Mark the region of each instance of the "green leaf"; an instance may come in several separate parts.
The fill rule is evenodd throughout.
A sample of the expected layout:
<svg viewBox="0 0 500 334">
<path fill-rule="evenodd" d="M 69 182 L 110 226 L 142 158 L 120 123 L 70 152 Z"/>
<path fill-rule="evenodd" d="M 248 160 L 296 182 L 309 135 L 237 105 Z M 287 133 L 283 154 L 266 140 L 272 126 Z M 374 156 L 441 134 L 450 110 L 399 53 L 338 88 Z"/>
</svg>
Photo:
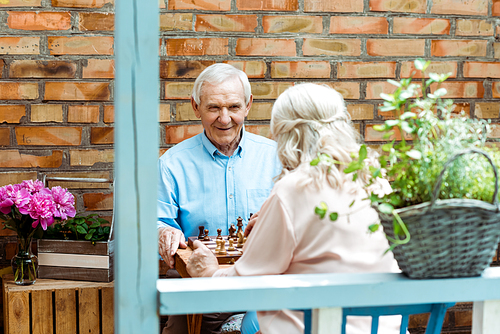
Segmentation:
<svg viewBox="0 0 500 334">
<path fill-rule="evenodd" d="M 417 115 L 415 113 L 411 112 L 406 112 L 404 113 L 400 116 L 401 121 L 402 120 L 405 120 L 409 118 L 416 119 L 417 117 Z"/>
<path fill-rule="evenodd" d="M 317 166 L 319 164 L 320 160 L 320 158 L 318 157 L 314 159 L 310 162 L 311 167 L 312 166 Z"/>
<path fill-rule="evenodd" d="M 354 173 L 353 176 L 352 181 L 355 182 L 356 181 L 358 177 L 358 173 Z"/>
<path fill-rule="evenodd" d="M 389 94 L 381 93 L 380 96 L 382 99 L 388 102 L 394 103 L 395 101 L 394 95 L 393 94 Z"/>
<path fill-rule="evenodd" d="M 390 79 L 388 79 L 387 82 L 395 86 L 400 87 L 401 87 L 401 83 L 397 81 Z M 382 98 L 382 95 L 381 96 Z"/>
<path fill-rule="evenodd" d="M 95 222 L 88 227 L 92 228 L 96 228 L 100 226 L 100 223 L 99 222 Z"/>
<path fill-rule="evenodd" d="M 400 99 L 403 101 L 405 101 L 410 98 L 414 96 L 414 94 L 413 90 L 406 90 L 402 91 L 400 95 Z"/>
<path fill-rule="evenodd" d="M 407 152 L 406 151 L 406 155 L 412 158 L 417 160 L 421 159 L 422 155 L 422 153 L 420 151 L 416 150 L 412 149 L 414 150 L 411 150 Z"/>
<path fill-rule="evenodd" d="M 372 171 L 372 177 L 374 177 L 375 178 L 380 176 L 381 174 L 381 168 L 374 168 Z"/>
<path fill-rule="evenodd" d="M 365 158 L 366 160 L 367 154 L 367 149 L 366 144 L 365 146 L 364 144 L 360 146 L 359 153 L 359 160 L 360 162 L 364 160 Z"/>
<path fill-rule="evenodd" d="M 373 126 L 373 129 L 380 132 L 386 131 L 386 126 L 384 125 L 377 124 Z"/>
<path fill-rule="evenodd" d="M 412 133 L 414 132 L 414 128 L 411 127 L 408 122 L 404 121 L 401 123 L 401 127 L 404 131 L 408 133 Z"/>
<path fill-rule="evenodd" d="M 85 234 L 85 239 L 88 240 L 90 240 L 92 238 L 92 234 L 87 234 L 86 236 Z"/>
<path fill-rule="evenodd" d="M 324 202 L 320 202 L 320 206 L 315 207 L 315 214 L 319 215 L 321 220 L 322 219 L 325 217 L 328 207 L 326 203 Z"/>
<path fill-rule="evenodd" d="M 347 174 L 348 174 L 355 171 L 362 169 L 364 166 L 364 164 L 357 161 L 354 161 L 350 163 L 346 169 L 344 169 L 344 173 Z"/>
<path fill-rule="evenodd" d="M 380 225 L 378 224 L 373 224 L 368 227 L 370 232 L 372 232 L 372 233 L 377 231 L 378 230 Z"/>
<path fill-rule="evenodd" d="M 78 225 L 76 228 L 76 230 L 79 232 L 77 233 L 86 234 L 87 232 L 83 226 L 82 225 Z"/>
<path fill-rule="evenodd" d="M 395 110 L 396 108 L 396 107 L 390 104 L 388 104 L 384 103 L 384 105 L 379 107 L 379 110 L 382 111 L 388 111 Z"/>
<path fill-rule="evenodd" d="M 447 90 L 444 88 L 441 88 L 437 89 L 433 94 L 432 93 L 433 97 L 438 98 L 443 96 L 447 94 Z M 430 97 L 430 94 L 429 95 Z"/>
<path fill-rule="evenodd" d="M 392 136 L 394 135 L 394 131 L 390 131 L 388 132 L 383 135 L 383 139 L 388 139 Z"/>
<path fill-rule="evenodd" d="M 378 206 L 378 210 L 383 213 L 390 214 L 392 213 L 394 209 L 393 206 L 387 203 L 383 203 Z"/>
<path fill-rule="evenodd" d="M 338 218 L 338 213 L 334 212 L 332 212 L 329 216 L 330 220 L 332 221 L 336 221 Z"/>
<path fill-rule="evenodd" d="M 384 144 L 383 146 L 382 144 L 382 150 L 385 152 L 390 152 L 393 147 L 394 143 L 394 141 L 392 141 L 392 142 Z"/>
<path fill-rule="evenodd" d="M 441 81 L 440 80 L 440 75 L 436 73 L 429 73 L 429 78 L 437 82 Z"/>
<path fill-rule="evenodd" d="M 414 63 L 415 64 L 415 68 L 421 71 L 425 71 L 430 64 L 430 61 L 425 61 L 424 59 L 418 58 L 420 59 L 416 59 Z"/>
<path fill-rule="evenodd" d="M 355 201 L 354 199 L 350 204 L 349 207 L 352 207 L 354 205 Z"/>
<path fill-rule="evenodd" d="M 394 120 L 389 120 L 385 121 L 386 126 L 389 127 L 397 126 L 400 122 L 400 120 L 396 120 L 398 119 Z"/>
</svg>

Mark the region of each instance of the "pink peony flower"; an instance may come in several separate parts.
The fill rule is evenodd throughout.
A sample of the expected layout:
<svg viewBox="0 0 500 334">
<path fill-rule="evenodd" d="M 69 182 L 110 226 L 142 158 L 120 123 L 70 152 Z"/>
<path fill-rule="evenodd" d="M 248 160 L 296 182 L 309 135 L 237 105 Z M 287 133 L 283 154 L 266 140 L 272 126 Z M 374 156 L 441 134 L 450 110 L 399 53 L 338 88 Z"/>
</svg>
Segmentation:
<svg viewBox="0 0 500 334">
<path fill-rule="evenodd" d="M 30 202 L 31 194 L 24 188 L 20 188 L 15 191 L 12 194 L 11 200 L 12 200 L 18 209 L 21 214 L 28 214 L 28 207 Z"/>
<path fill-rule="evenodd" d="M 7 193 L 6 187 L 4 186 L 5 187 L 0 187 L 0 212 L 4 214 L 9 214 L 11 211 L 11 207 L 14 203 L 10 197 Z"/>
<path fill-rule="evenodd" d="M 55 208 L 56 210 L 55 217 L 59 217 L 63 220 L 65 220 L 69 217 L 73 217 L 76 215 L 76 211 L 74 207 L 75 201 L 74 196 L 66 189 L 59 187 L 61 186 L 56 186 L 52 188 L 52 196 L 55 203 Z"/>
<path fill-rule="evenodd" d="M 10 184 L 5 186 L 4 186 L 6 193 L 9 198 L 11 198 L 15 195 L 13 194 L 20 189 L 20 184 L 16 184 L 14 185 Z"/>
<path fill-rule="evenodd" d="M 32 227 L 35 228 L 40 224 L 43 230 L 47 230 L 47 226 L 51 225 L 54 221 L 54 216 L 56 212 L 56 207 L 49 189 L 44 188 L 42 191 L 33 194 L 30 202 L 28 211 L 31 218 L 35 219 L 33 223 L 32 222 Z"/>
<path fill-rule="evenodd" d="M 44 187 L 44 183 L 38 180 L 24 180 L 20 185 L 20 187 L 25 188 L 28 192 L 32 193 L 37 192 L 43 189 Z"/>
</svg>

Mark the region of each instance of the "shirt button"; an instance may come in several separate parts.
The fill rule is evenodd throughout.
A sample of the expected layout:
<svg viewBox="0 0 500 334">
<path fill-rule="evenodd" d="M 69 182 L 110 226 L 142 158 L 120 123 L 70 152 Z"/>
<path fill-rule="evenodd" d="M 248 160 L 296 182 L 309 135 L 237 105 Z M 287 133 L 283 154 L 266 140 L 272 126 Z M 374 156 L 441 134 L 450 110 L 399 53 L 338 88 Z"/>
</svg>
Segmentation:
<svg viewBox="0 0 500 334">
<path fill-rule="evenodd" d="M 232 167 L 228 167 L 228 170 L 231 171 L 232 169 Z"/>
<path fill-rule="evenodd" d="M 231 200 L 233 198 L 233 194 L 230 194 L 229 197 Z"/>
</svg>

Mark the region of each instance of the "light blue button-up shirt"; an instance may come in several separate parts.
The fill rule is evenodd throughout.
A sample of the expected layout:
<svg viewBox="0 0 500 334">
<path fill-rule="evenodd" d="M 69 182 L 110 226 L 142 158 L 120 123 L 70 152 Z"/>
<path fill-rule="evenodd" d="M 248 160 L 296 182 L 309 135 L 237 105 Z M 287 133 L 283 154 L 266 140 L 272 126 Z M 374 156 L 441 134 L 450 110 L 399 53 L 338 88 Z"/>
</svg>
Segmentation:
<svg viewBox="0 0 500 334">
<path fill-rule="evenodd" d="M 217 235 L 217 229 L 221 227 L 223 235 L 227 235 L 231 224 L 236 225 L 238 216 L 242 218 L 245 226 L 251 213 L 257 212 L 267 198 L 274 184 L 273 179 L 280 171 L 281 166 L 276 154 L 276 143 L 269 139 L 246 132 L 243 128 L 243 134 L 238 147 L 230 158 L 224 155 L 208 140 L 204 132 L 178 144 L 163 154 L 159 161 L 158 214 L 158 228 L 168 225 L 182 230 L 186 237 L 198 235 L 200 225 L 209 230 L 209 235 Z"/>
</svg>

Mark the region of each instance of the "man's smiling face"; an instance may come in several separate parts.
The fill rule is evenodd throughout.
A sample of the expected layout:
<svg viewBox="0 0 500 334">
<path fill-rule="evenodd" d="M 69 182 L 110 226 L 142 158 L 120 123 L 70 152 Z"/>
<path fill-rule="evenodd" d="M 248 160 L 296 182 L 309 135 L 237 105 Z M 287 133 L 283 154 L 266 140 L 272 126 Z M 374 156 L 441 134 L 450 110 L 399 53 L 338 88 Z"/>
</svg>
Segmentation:
<svg viewBox="0 0 500 334">
<path fill-rule="evenodd" d="M 212 84 L 205 82 L 201 88 L 200 101 L 199 105 L 192 99 L 191 101 L 196 117 L 200 118 L 206 134 L 208 138 L 221 153 L 230 156 L 238 146 L 242 127 L 245 118 L 248 114 L 252 103 L 252 97 L 246 106 L 243 86 L 238 78 L 233 78 L 218 84 Z"/>
</svg>

